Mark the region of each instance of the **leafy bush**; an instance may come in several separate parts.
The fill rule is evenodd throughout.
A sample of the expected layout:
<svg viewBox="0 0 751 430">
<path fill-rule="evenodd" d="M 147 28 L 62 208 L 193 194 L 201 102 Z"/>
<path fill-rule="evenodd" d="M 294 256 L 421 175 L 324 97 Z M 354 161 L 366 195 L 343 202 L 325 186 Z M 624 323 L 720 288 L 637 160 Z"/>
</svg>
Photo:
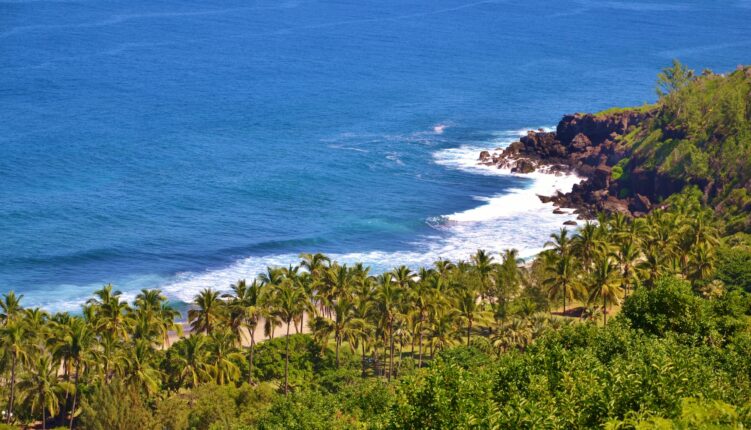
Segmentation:
<svg viewBox="0 0 751 430">
<path fill-rule="evenodd" d="M 627 320 L 630 326 L 658 336 L 664 336 L 669 332 L 679 333 L 691 336 L 702 336 L 708 334 L 708 317 L 703 301 L 693 293 L 689 283 L 672 277 L 660 279 L 653 289 L 639 288 L 630 296 L 626 299 L 620 315 Z"/>
<path fill-rule="evenodd" d="M 154 427 L 154 421 L 150 409 L 145 403 L 138 390 L 133 387 L 128 387 L 118 381 L 113 381 L 112 383 L 95 387 L 92 392 L 83 399 L 81 404 L 82 410 L 80 417 L 80 426 L 86 430 L 142 430 Z"/>
<path fill-rule="evenodd" d="M 737 247 L 723 249 L 718 253 L 717 278 L 723 282 L 728 286 L 740 288 L 751 293 L 751 249 Z"/>
<path fill-rule="evenodd" d="M 612 168 L 611 172 L 611 176 L 612 180 L 618 180 L 622 177 L 623 173 L 623 169 L 621 166 L 617 165 Z"/>
</svg>

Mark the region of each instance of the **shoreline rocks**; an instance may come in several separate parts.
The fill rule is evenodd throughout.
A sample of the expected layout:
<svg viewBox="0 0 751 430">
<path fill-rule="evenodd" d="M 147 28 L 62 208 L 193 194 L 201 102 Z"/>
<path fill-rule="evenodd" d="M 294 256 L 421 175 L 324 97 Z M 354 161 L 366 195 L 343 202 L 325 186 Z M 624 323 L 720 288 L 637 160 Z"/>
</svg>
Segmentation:
<svg viewBox="0 0 751 430">
<path fill-rule="evenodd" d="M 613 179 L 614 169 L 619 162 L 631 156 L 630 148 L 621 141 L 621 137 L 629 133 L 644 122 L 654 116 L 654 111 L 645 112 L 624 110 L 608 114 L 579 114 L 565 115 L 556 128 L 556 132 L 531 131 L 499 152 L 481 151 L 478 160 L 481 164 L 507 169 L 514 173 L 525 174 L 537 171 L 552 174 L 575 173 L 585 179 L 566 194 L 559 193 L 553 196 L 538 196 L 543 203 L 552 203 L 556 206 L 555 213 L 562 212 L 561 208 L 573 209 L 582 218 L 594 218 L 598 212 L 622 213 L 628 216 L 636 216 L 649 212 L 653 206 L 655 188 L 670 188 L 674 184 L 662 184 L 653 178 L 641 178 L 639 172 L 635 171 L 631 174 L 631 182 L 652 183 L 652 187 L 644 185 L 633 187 L 634 195 L 619 182 Z M 620 165 L 618 175 L 622 175 L 624 167 Z"/>
</svg>

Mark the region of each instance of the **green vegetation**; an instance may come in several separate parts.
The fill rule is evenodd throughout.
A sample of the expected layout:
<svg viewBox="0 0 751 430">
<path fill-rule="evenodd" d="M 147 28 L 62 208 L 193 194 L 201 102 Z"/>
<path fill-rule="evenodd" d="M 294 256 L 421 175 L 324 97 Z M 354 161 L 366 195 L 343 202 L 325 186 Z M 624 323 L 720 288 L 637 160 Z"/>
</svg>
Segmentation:
<svg viewBox="0 0 751 430">
<path fill-rule="evenodd" d="M 641 106 L 629 107 L 612 107 L 594 114 L 596 116 L 603 117 L 618 113 L 633 112 L 649 112 L 655 109 L 656 105 L 654 104 L 646 104 L 646 103 Z"/>
<path fill-rule="evenodd" d="M 158 290 L 143 290 L 130 305 L 109 285 L 96 292 L 77 316 L 21 307 L 22 298 L 8 292 L 1 301 L 3 394 L 6 423 L 89 429 L 187 429 L 474 428 L 692 428 L 703 425 L 734 429 L 751 424 L 751 351 L 748 246 L 744 236 L 720 237 L 722 226 L 711 210 L 702 207 L 700 192 L 691 191 L 668 198 L 668 208 L 634 220 L 617 215 L 586 224 L 572 234 L 564 229 L 552 235 L 546 250 L 530 265 L 522 265 L 514 250 L 495 256 L 480 250 L 467 262 L 441 261 L 415 272 L 404 266 L 374 277 L 363 265 L 344 266 L 320 254 L 304 254 L 299 266 L 269 269 L 252 282 L 239 281 L 225 295 L 209 288 L 198 293 L 188 315 L 191 333 L 175 341 L 168 336 L 178 330 L 177 314 Z"/>
<path fill-rule="evenodd" d="M 186 317 L 190 331 L 183 336 L 180 316 L 159 290 L 142 290 L 130 304 L 110 284 L 97 291 L 77 315 L 22 308 L 22 297 L 9 292 L 0 299 L 0 400 L 4 428 L 19 428 L 212 430 L 289 429 L 561 429 L 584 428 L 629 429 L 742 429 L 751 425 L 751 236 L 738 230 L 748 217 L 748 196 L 735 185 L 747 183 L 749 158 L 732 151 L 748 151 L 748 110 L 738 97 L 749 92 L 745 72 L 697 77 L 678 63 L 661 75 L 659 113 L 642 128 L 625 136 L 637 149 L 614 170 L 620 183 L 636 180 L 631 168 L 650 168 L 679 180 L 709 180 L 706 169 L 735 156 L 708 194 L 699 182 L 665 198 L 662 207 L 639 219 L 603 215 L 573 232 L 561 228 L 533 263 L 524 264 L 513 249 L 496 256 L 480 250 L 467 261 L 440 261 L 416 271 L 404 266 L 376 276 L 360 263 L 348 267 L 320 254 L 302 254 L 299 266 L 271 267 L 251 282 L 240 280 L 223 292 L 208 288 L 197 294 Z M 706 202 L 720 200 L 720 212 Z M 704 89 L 716 97 L 711 104 Z"/>
<path fill-rule="evenodd" d="M 644 172 L 637 176 L 614 178 L 634 192 L 665 198 L 686 186 L 698 186 L 704 194 L 703 202 L 716 209 L 726 221 L 725 227 L 729 233 L 744 231 L 751 232 L 751 155 L 751 67 L 741 68 L 725 76 L 706 71 L 699 76 L 676 60 L 671 66 L 658 75 L 657 93 L 660 99 L 652 109 L 653 116 L 620 140 L 634 152 L 626 164 L 622 166 L 621 173 L 639 171 Z"/>
</svg>

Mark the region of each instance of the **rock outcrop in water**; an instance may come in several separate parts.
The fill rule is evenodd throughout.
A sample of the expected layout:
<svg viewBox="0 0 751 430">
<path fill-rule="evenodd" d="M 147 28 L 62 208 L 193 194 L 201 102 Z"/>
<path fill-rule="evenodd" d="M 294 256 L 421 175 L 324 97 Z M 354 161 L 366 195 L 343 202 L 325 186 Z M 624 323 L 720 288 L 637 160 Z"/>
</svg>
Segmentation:
<svg viewBox="0 0 751 430">
<path fill-rule="evenodd" d="M 574 171 L 585 179 L 582 183 L 574 186 L 571 192 L 554 196 L 540 196 L 544 202 L 551 202 L 561 207 L 574 208 L 582 217 L 589 218 L 600 212 L 620 212 L 631 216 L 650 211 L 652 203 L 650 190 L 644 190 L 644 194 L 638 194 L 634 197 L 618 197 L 621 193 L 618 183 L 612 180 L 614 167 L 631 154 L 627 145 L 622 143 L 620 138 L 654 115 L 652 111 L 627 111 L 601 115 L 585 114 L 565 115 L 554 132 L 532 131 L 498 153 L 482 152 L 479 157 L 479 163 L 510 169 L 513 173 L 528 173 L 536 171 L 555 174 Z M 647 182 L 653 182 L 651 178 L 643 178 Z"/>
</svg>

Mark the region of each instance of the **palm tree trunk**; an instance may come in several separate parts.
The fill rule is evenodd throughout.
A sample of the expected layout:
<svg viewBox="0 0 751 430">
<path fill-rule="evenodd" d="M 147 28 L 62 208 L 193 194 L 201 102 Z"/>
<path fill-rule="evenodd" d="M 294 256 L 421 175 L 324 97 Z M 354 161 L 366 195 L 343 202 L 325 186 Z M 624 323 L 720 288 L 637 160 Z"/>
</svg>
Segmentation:
<svg viewBox="0 0 751 430">
<path fill-rule="evenodd" d="M 563 316 L 566 316 L 566 285 L 564 282 L 563 287 Z"/>
<path fill-rule="evenodd" d="M 77 400 L 78 389 L 78 385 L 80 366 L 80 358 L 76 360 L 75 380 L 74 387 L 75 387 L 74 392 L 73 401 L 71 410 L 70 415 L 69 429 L 72 430 L 73 426 L 75 411 Z"/>
<path fill-rule="evenodd" d="M 470 344 L 471 333 L 472 323 L 472 318 L 468 319 L 467 336 L 467 345 L 469 348 Z"/>
<path fill-rule="evenodd" d="M 340 364 L 339 354 L 340 344 L 341 343 L 340 336 L 341 335 L 337 334 L 335 339 L 335 343 L 336 367 L 339 368 Z"/>
<path fill-rule="evenodd" d="M 285 386 L 284 390 L 285 394 L 285 398 L 288 394 L 288 375 L 289 353 L 289 333 L 290 325 L 292 321 L 291 320 L 287 322 L 286 344 L 285 367 L 285 380 L 284 384 Z"/>
<path fill-rule="evenodd" d="M 46 401 L 44 394 L 42 394 L 42 430 L 46 430 L 46 414 L 45 399 Z"/>
<path fill-rule="evenodd" d="M 13 407 L 15 390 L 16 362 L 17 360 L 15 352 L 12 356 L 11 372 L 10 391 L 10 395 L 8 407 L 7 409 L 6 424 L 10 424 L 12 416 Z"/>
<path fill-rule="evenodd" d="M 422 368 L 422 352 L 423 340 L 422 321 L 422 317 L 419 326 L 419 343 L 418 347 L 419 353 L 418 368 Z"/>
<path fill-rule="evenodd" d="M 362 378 L 366 377 L 366 359 L 365 342 L 363 339 L 361 343 L 362 357 L 361 361 L 362 367 Z"/>
<path fill-rule="evenodd" d="M 250 346 L 249 363 L 249 380 L 248 378 L 249 385 L 253 385 L 253 378 L 252 380 L 253 375 L 254 355 L 254 349 L 255 343 L 253 330 L 251 330 L 250 338 L 251 338 Z"/>
<path fill-rule="evenodd" d="M 388 336 L 384 336 L 383 355 L 383 359 L 382 376 L 388 376 L 388 355 L 389 357 L 388 350 Z"/>
<path fill-rule="evenodd" d="M 606 297 L 603 293 L 603 308 L 604 326 L 607 322 L 607 302 Z"/>
<path fill-rule="evenodd" d="M 64 412 L 68 406 L 69 398 L 69 390 L 65 390 L 65 398 L 63 403 L 63 407 L 59 408 L 59 420 L 64 422 Z M 66 382 L 70 383 L 70 375 L 68 367 L 68 358 L 66 355 L 63 359 L 63 376 Z"/>
<path fill-rule="evenodd" d="M 389 367 L 388 380 L 390 381 L 393 373 L 394 361 L 394 349 L 393 326 L 393 322 L 389 322 L 389 335 L 390 341 L 389 339 L 390 360 Z"/>
</svg>

